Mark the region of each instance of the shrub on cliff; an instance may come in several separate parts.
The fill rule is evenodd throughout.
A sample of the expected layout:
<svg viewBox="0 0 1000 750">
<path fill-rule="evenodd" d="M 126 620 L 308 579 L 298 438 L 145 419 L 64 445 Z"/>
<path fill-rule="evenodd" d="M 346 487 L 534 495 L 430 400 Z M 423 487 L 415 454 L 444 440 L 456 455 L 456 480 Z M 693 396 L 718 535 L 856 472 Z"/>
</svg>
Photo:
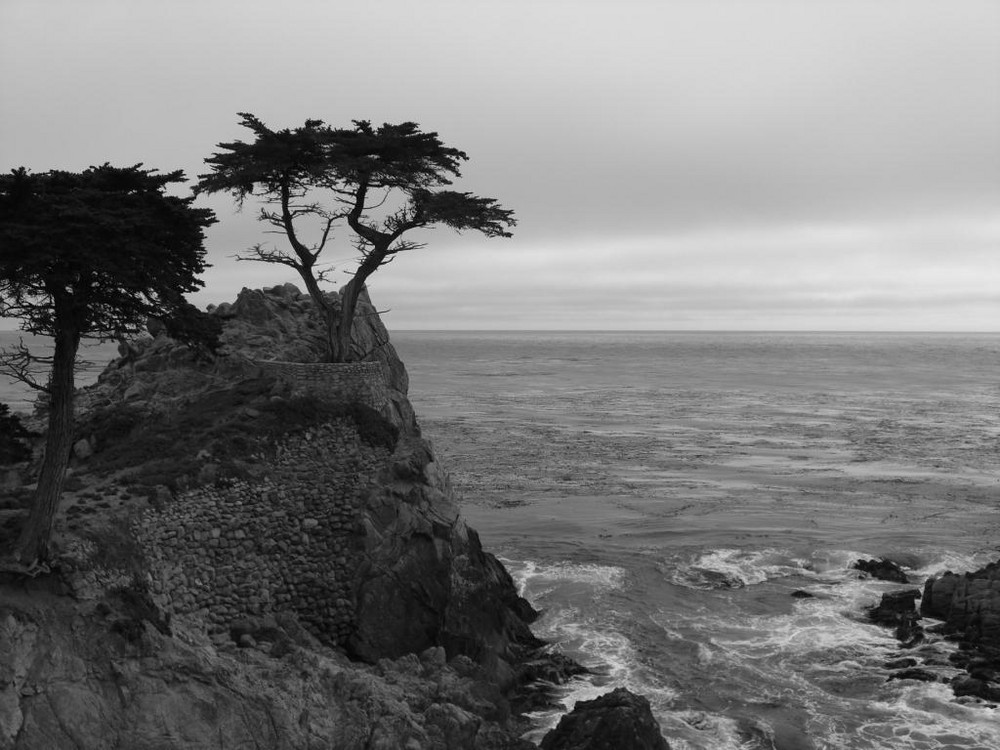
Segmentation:
<svg viewBox="0 0 1000 750">
<path fill-rule="evenodd" d="M 152 416 L 133 406 L 117 405 L 94 412 L 82 425 L 80 436 L 90 438 L 96 449 L 88 468 L 103 474 L 129 469 L 135 483 L 149 486 L 162 484 L 177 490 L 194 482 L 205 461 L 217 464 L 222 475 L 242 476 L 247 461 L 256 453 L 267 453 L 284 436 L 339 419 L 349 419 L 356 427 L 360 440 L 371 447 L 394 451 L 399 437 L 399 430 L 376 411 L 362 404 L 334 404 L 312 396 L 274 397 L 275 381 L 268 377 L 243 380 L 230 387 L 201 395 L 172 412 Z"/>
<path fill-rule="evenodd" d="M 364 404 L 354 403 L 342 408 L 341 413 L 353 421 L 357 429 L 360 439 L 373 448 L 383 448 L 390 452 L 394 451 L 398 442 L 399 432 L 398 428 L 383 417 L 375 410 Z"/>
<path fill-rule="evenodd" d="M 25 441 L 34 434 L 25 428 L 17 414 L 11 414 L 8 404 L 0 403 L 0 465 L 16 463 L 30 459 L 32 454 L 30 449 Z"/>
</svg>

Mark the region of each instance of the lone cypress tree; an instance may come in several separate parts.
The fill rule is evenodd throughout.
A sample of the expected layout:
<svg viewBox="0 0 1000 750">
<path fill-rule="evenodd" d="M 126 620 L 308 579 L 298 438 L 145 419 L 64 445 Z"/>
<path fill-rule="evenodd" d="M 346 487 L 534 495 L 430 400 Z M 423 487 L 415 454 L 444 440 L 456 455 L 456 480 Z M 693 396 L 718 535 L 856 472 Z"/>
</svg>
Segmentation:
<svg viewBox="0 0 1000 750">
<path fill-rule="evenodd" d="M 136 166 L 121 169 L 107 164 L 78 173 L 59 171 L 31 174 L 23 167 L 0 177 L 0 317 L 20 318 L 23 331 L 52 338 L 55 345 L 47 384 L 32 383 L 49 394 L 48 426 L 44 457 L 32 507 L 13 554 L 18 564 L 32 566 L 47 559 L 53 521 L 57 510 L 74 433 L 74 375 L 76 355 L 82 338 L 106 339 L 139 333 L 148 316 L 163 316 L 184 303 L 183 295 L 203 285 L 197 277 L 204 269 L 204 229 L 216 221 L 211 210 L 192 207 L 193 197 L 180 198 L 166 194 L 167 186 L 185 181 L 180 171 L 162 174 Z"/>
<path fill-rule="evenodd" d="M 258 219 L 284 233 L 289 248 L 254 246 L 241 259 L 281 264 L 293 268 L 300 276 L 326 324 L 329 360 L 340 363 L 352 359 L 351 334 L 359 296 L 369 277 L 398 254 L 425 246 L 409 236 L 410 231 L 442 224 L 458 231 L 475 230 L 489 237 L 510 237 L 508 229 L 516 224 L 512 211 L 502 208 L 496 200 L 443 188 L 460 175 L 459 165 L 468 158 L 464 152 L 444 145 L 436 132 L 423 132 L 414 122 L 376 126 L 365 120 L 354 121 L 351 128 L 334 129 L 313 118 L 294 129 L 272 130 L 251 113 L 240 113 L 242 125 L 254 134 L 253 142 L 218 143 L 220 151 L 205 159 L 212 171 L 199 176 L 196 192 L 229 192 L 241 207 L 247 196 L 264 200 Z M 358 264 L 345 287 L 338 308 L 319 287 L 328 274 L 318 262 L 336 232 L 342 226 L 350 230 L 349 244 L 358 252 Z"/>
</svg>

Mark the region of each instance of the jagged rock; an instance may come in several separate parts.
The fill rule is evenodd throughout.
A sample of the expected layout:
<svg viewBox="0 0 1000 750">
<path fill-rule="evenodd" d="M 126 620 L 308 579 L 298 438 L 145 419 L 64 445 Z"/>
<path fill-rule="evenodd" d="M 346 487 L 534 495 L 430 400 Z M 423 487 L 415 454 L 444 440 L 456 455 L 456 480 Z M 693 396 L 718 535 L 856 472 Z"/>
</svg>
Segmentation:
<svg viewBox="0 0 1000 750">
<path fill-rule="evenodd" d="M 925 616 L 943 620 L 941 632 L 959 640 L 962 649 L 953 660 L 958 666 L 964 666 L 971 674 L 953 680 L 952 686 L 956 695 L 973 695 L 989 701 L 1000 701 L 1000 683 L 996 679 L 1000 670 L 1000 560 L 976 571 L 960 575 L 949 573 L 926 580 L 920 613 Z"/>
<path fill-rule="evenodd" d="M 557 727 L 545 735 L 540 746 L 543 750 L 669 750 L 669 745 L 662 735 L 658 723 L 652 714 L 648 700 L 623 688 L 618 688 L 613 691 L 590 701 L 579 701 L 572 712 L 562 717 Z"/>
<path fill-rule="evenodd" d="M 922 595 L 918 588 L 898 591 L 888 592 L 882 595 L 880 603 L 869 610 L 869 618 L 878 625 L 895 628 L 895 636 L 906 646 L 912 646 L 920 642 L 923 638 L 923 630 L 919 624 L 920 616 L 915 607 L 915 601 Z"/>
<path fill-rule="evenodd" d="M 949 573 L 926 580 L 920 612 L 925 616 L 945 621 L 947 632 L 960 635 L 963 639 L 972 642 L 1000 643 L 1000 562 L 995 562 L 977 571 L 960 575 Z"/>
<path fill-rule="evenodd" d="M 291 749 L 418 748 L 422 750 L 526 750 L 531 747 L 497 719 L 478 710 L 495 704 L 475 698 L 485 686 L 474 678 L 461 676 L 447 665 L 413 671 L 405 664 L 387 663 L 384 673 L 350 664 L 341 656 L 325 649 L 292 647 L 279 658 L 252 647 L 250 634 L 243 633 L 247 648 L 217 648 L 191 630 L 170 637 L 143 620 L 127 633 L 117 626 L 123 620 L 136 622 L 119 600 L 110 599 L 96 607 L 38 589 L 29 593 L 5 588 L 0 617 L 0 746 L 4 750 L 75 750 L 79 748 L 122 747 L 131 750 L 194 750 L 207 747 L 230 750 L 248 747 Z"/>
<path fill-rule="evenodd" d="M 358 571 L 356 629 L 348 644 L 352 654 L 369 661 L 423 651 L 434 646 L 443 647 L 449 659 L 463 654 L 492 672 L 502 684 L 516 681 L 513 665 L 543 644 L 531 634 L 526 624 L 536 613 L 517 593 L 511 577 L 495 557 L 483 551 L 478 535 L 466 526 L 454 504 L 451 487 L 424 441 L 413 439 L 413 449 L 405 451 L 408 482 L 399 482 L 398 461 L 375 481 L 376 492 L 369 497 L 366 519 L 365 551 Z"/>
<path fill-rule="evenodd" d="M 899 565 L 885 558 L 864 560 L 860 559 L 855 562 L 852 567 L 876 579 L 892 582 L 903 583 L 909 583 L 908 578 L 906 574 Z"/>
</svg>

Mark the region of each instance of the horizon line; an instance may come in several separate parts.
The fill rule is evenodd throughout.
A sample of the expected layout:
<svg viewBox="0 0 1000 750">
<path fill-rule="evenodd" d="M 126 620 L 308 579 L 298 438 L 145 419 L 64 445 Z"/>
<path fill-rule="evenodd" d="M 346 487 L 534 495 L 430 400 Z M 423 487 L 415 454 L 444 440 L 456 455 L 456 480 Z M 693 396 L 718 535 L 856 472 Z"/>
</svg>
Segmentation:
<svg viewBox="0 0 1000 750">
<path fill-rule="evenodd" d="M 742 334 L 778 333 L 789 334 L 885 334 L 1000 335 L 1000 329 L 990 330 L 957 330 L 899 329 L 721 329 L 640 329 L 618 328 L 593 329 L 487 328 L 391 328 L 387 326 L 388 333 L 554 333 L 672 333 L 695 334 L 713 333 Z"/>
</svg>

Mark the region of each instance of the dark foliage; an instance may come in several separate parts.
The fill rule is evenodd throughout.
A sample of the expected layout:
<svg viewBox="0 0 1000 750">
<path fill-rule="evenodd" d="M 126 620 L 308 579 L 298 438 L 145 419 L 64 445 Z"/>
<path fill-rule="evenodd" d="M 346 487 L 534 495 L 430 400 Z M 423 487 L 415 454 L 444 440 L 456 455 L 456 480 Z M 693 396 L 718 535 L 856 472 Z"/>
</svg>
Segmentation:
<svg viewBox="0 0 1000 750">
<path fill-rule="evenodd" d="M 206 460 L 218 465 L 223 476 L 246 476 L 254 454 L 269 452 L 281 437 L 339 419 L 350 419 L 356 426 L 360 439 L 371 447 L 394 451 L 399 436 L 398 429 L 374 410 L 361 404 L 334 404 L 310 396 L 271 399 L 276 382 L 269 378 L 245 379 L 231 388 L 200 395 L 175 413 L 150 417 L 131 407 L 118 406 L 97 412 L 85 423 L 82 433 L 94 435 L 95 453 L 88 462 L 88 470 L 104 475 L 130 469 L 133 483 L 148 487 L 163 485 L 181 491 L 194 483 Z"/>
<path fill-rule="evenodd" d="M 107 164 L 78 173 L 57 171 L 33 174 L 22 168 L 0 177 L 0 316 L 20 318 L 25 331 L 54 338 L 69 324 L 80 337 L 103 338 L 140 332 L 147 316 L 157 316 L 181 303 L 182 295 L 203 286 L 197 277 L 204 269 L 203 230 L 216 221 L 211 210 L 193 207 L 193 199 L 166 195 L 167 186 L 185 181 L 181 171 L 162 174 L 136 166 L 121 169 Z"/>
<path fill-rule="evenodd" d="M 398 443 L 399 429 L 375 410 L 363 404 L 355 403 L 342 408 L 342 414 L 352 420 L 356 426 L 360 439 L 371 447 L 376 448 L 382 448 L 390 452 L 394 451 Z"/>
<path fill-rule="evenodd" d="M 197 290 L 203 283 L 196 277 L 205 269 L 204 229 L 215 221 L 212 211 L 193 207 L 193 197 L 182 198 L 166 194 L 171 185 L 184 181 L 181 171 L 161 175 L 137 165 L 121 169 L 107 164 L 78 173 L 55 170 L 34 175 L 22 167 L 0 177 L 0 316 L 20 319 L 22 331 L 52 337 L 54 345 L 48 384 L 49 403 L 45 453 L 30 514 L 14 555 L 27 564 L 46 558 L 74 433 L 74 366 L 81 338 L 122 338 L 139 333 L 147 318 L 177 308 L 185 293 Z"/>
<path fill-rule="evenodd" d="M 168 336 L 201 354 L 215 356 L 221 345 L 220 339 L 223 329 L 221 320 L 217 317 L 202 311 L 192 304 L 183 301 L 172 307 L 168 314 L 160 318 L 165 327 Z"/>
<path fill-rule="evenodd" d="M 26 441 L 36 435 L 24 427 L 18 415 L 11 413 L 8 404 L 0 403 L 0 466 L 29 460 L 33 454 Z"/>
<path fill-rule="evenodd" d="M 296 269 L 324 319 L 331 361 L 348 361 L 357 355 L 351 348 L 351 332 L 359 296 L 369 276 L 400 253 L 424 246 L 407 233 L 441 224 L 457 231 L 475 230 L 489 237 L 510 237 L 509 229 L 516 224 L 512 211 L 503 208 L 496 200 L 443 188 L 460 176 L 459 166 L 469 158 L 464 152 L 444 145 L 436 132 L 423 132 L 415 122 L 374 126 L 369 121 L 354 121 L 352 128 L 333 128 L 314 118 L 293 129 L 272 130 L 253 114 L 240 112 L 241 124 L 253 133 L 253 142 L 236 141 L 217 144 L 220 150 L 205 160 L 212 172 L 199 176 L 198 191 L 207 193 L 228 192 L 241 206 L 248 195 L 264 199 L 259 219 L 286 236 L 289 249 L 256 245 L 242 259 L 281 264 Z M 341 228 L 348 229 L 349 241 L 358 254 L 358 264 L 343 289 L 340 304 L 332 304 L 321 291 L 320 283 L 326 280 L 326 270 L 318 266 L 323 251 Z"/>
</svg>

